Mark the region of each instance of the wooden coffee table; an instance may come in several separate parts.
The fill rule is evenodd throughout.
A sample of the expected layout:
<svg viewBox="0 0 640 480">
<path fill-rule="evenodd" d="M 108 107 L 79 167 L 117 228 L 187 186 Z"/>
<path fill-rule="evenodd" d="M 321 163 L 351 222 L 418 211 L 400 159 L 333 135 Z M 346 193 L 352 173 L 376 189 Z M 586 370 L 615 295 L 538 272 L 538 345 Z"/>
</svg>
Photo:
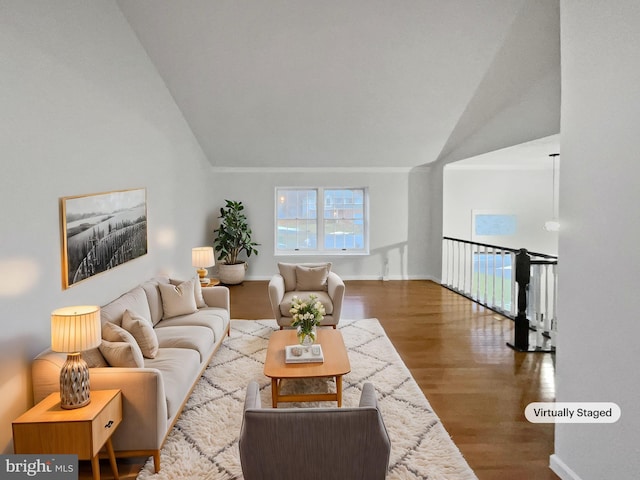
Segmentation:
<svg viewBox="0 0 640 480">
<path fill-rule="evenodd" d="M 264 374 L 272 380 L 272 407 L 277 408 L 278 402 L 336 401 L 339 408 L 342 404 L 342 376 L 350 372 L 350 364 L 346 349 L 341 332 L 331 328 L 318 328 L 317 342 L 322 346 L 324 363 L 304 363 L 292 364 L 285 363 L 285 346 L 290 345 L 297 345 L 298 341 L 295 329 L 286 329 L 273 332 L 269 340 L 264 369 Z M 317 377 L 335 377 L 336 393 L 317 393 L 280 395 L 281 380 L 286 379 L 316 378 Z"/>
</svg>

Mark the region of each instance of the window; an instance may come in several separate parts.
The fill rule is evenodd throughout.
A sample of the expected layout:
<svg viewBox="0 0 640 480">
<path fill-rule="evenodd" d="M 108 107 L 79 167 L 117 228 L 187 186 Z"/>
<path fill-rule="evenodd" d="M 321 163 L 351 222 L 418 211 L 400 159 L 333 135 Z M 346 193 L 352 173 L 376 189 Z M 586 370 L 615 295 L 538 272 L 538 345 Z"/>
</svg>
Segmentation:
<svg viewBox="0 0 640 480">
<path fill-rule="evenodd" d="M 517 215 L 498 212 L 492 212 L 480 210 L 472 210 L 473 224 L 473 238 L 481 236 L 511 236 L 516 234 L 517 228 Z"/>
<path fill-rule="evenodd" d="M 368 204 L 367 190 L 363 188 L 283 188 L 276 188 L 276 254 L 368 254 Z"/>
</svg>

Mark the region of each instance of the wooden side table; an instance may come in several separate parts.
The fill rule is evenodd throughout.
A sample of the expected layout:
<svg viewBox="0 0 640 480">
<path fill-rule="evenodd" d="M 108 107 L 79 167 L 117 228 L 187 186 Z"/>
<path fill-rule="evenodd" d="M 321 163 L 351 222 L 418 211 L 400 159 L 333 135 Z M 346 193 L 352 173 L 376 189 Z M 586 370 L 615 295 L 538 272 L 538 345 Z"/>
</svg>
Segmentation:
<svg viewBox="0 0 640 480">
<path fill-rule="evenodd" d="M 58 392 L 53 393 L 15 420 L 12 425 L 15 454 L 76 454 L 80 460 L 91 460 L 93 476 L 94 480 L 100 480 L 99 451 L 105 444 L 115 480 L 119 478 L 111 437 L 122 420 L 122 398 L 120 390 L 95 390 L 90 392 L 91 402 L 87 405 L 78 409 L 67 410 L 60 408 L 60 396 Z"/>
<path fill-rule="evenodd" d="M 220 283 L 219 279 L 215 278 L 210 278 L 208 283 L 207 284 L 201 283 L 201 287 L 211 287 L 219 285 Z"/>
</svg>

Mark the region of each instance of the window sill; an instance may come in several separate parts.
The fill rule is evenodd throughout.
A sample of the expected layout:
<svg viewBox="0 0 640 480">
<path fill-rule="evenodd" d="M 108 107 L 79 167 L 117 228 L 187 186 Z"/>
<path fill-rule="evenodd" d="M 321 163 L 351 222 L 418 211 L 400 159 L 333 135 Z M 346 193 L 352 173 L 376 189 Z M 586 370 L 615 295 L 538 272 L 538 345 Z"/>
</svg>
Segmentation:
<svg viewBox="0 0 640 480">
<path fill-rule="evenodd" d="M 356 256 L 368 256 L 370 252 L 362 250 L 343 250 L 329 251 L 307 250 L 301 250 L 297 251 L 278 251 L 274 252 L 274 257 L 314 257 L 318 256 L 329 257 Z"/>
</svg>

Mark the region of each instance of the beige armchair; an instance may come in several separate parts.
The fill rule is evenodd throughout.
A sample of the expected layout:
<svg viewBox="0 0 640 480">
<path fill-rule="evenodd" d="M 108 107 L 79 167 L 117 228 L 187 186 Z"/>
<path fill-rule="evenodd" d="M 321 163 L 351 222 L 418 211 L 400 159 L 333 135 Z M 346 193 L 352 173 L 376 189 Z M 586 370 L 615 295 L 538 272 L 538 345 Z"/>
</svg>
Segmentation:
<svg viewBox="0 0 640 480">
<path fill-rule="evenodd" d="M 258 383 L 252 380 L 247 389 L 242 426 L 239 438 L 239 451 L 244 480 L 263 480 L 267 479 L 290 480 L 306 479 L 311 480 L 354 479 L 381 480 L 386 477 L 390 455 L 391 443 L 379 408 L 372 383 L 364 383 L 358 407 L 338 408 L 262 408 Z"/>
<path fill-rule="evenodd" d="M 290 310 L 293 297 L 305 298 L 312 294 L 316 295 L 325 308 L 326 315 L 320 325 L 336 327 L 339 323 L 345 289 L 344 283 L 338 275 L 331 271 L 331 263 L 306 263 L 300 264 L 278 263 L 279 273 L 274 275 L 269 284 L 269 296 L 274 317 L 281 329 L 291 325 L 292 317 Z"/>
</svg>

